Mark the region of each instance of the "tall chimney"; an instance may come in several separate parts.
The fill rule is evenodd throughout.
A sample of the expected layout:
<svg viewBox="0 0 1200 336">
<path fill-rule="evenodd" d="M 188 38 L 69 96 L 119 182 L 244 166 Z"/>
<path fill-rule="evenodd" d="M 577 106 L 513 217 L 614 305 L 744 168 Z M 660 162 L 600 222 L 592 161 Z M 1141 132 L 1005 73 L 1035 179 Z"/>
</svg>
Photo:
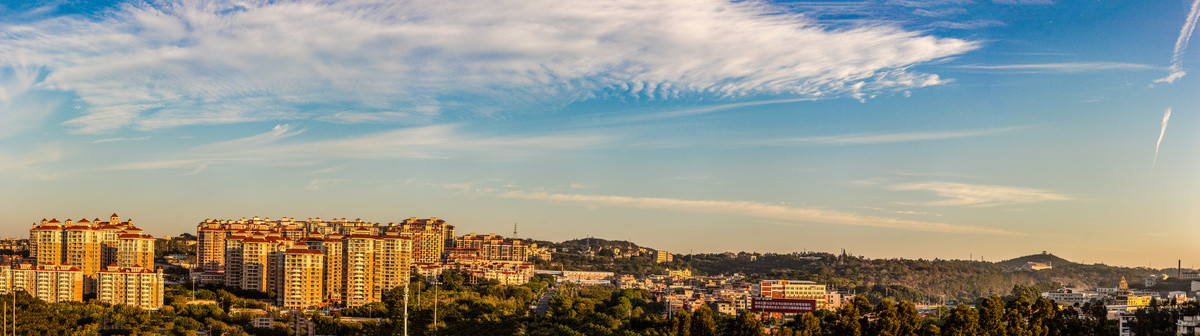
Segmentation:
<svg viewBox="0 0 1200 336">
<path fill-rule="evenodd" d="M 1177 276 L 1178 278 L 1182 278 L 1182 268 L 1181 259 L 1176 262 L 1178 262 L 1177 267 Z"/>
</svg>

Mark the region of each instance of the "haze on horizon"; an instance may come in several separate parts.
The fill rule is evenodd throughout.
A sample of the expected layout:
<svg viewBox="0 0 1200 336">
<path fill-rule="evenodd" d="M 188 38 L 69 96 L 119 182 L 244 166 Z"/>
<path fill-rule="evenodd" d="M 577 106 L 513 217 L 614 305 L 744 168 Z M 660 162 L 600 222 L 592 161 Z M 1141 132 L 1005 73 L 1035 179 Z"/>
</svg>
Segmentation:
<svg viewBox="0 0 1200 336">
<path fill-rule="evenodd" d="M 519 223 L 521 237 L 558 241 L 586 237 L 626 240 L 674 252 L 756 252 L 839 251 L 874 257 L 1000 260 L 1045 251 L 1076 262 L 1159 267 L 1198 265 L 1200 210 L 1200 93 L 1200 52 L 1188 48 L 1200 12 L 1200 1 L 965 0 L 961 1 L 720 1 L 716 0 L 508 1 L 69 1 L 0 3 L 0 236 L 27 237 L 29 225 L 43 218 L 95 218 L 116 212 L 156 236 L 191 232 L 203 218 L 280 217 L 347 217 L 387 223 L 410 217 L 442 217 L 462 232 L 511 234 L 512 223 Z"/>
</svg>

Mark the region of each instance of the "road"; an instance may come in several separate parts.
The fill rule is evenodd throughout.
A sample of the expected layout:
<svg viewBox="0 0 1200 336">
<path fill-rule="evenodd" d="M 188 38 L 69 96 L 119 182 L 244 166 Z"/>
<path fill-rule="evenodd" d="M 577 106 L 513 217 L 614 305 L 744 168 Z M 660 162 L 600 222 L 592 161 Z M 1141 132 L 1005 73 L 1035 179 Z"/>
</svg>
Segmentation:
<svg viewBox="0 0 1200 336">
<path fill-rule="evenodd" d="M 555 294 L 557 290 L 557 286 L 548 289 L 547 291 L 539 300 L 535 310 L 535 314 L 539 317 L 545 317 L 548 311 L 550 301 Z"/>
</svg>

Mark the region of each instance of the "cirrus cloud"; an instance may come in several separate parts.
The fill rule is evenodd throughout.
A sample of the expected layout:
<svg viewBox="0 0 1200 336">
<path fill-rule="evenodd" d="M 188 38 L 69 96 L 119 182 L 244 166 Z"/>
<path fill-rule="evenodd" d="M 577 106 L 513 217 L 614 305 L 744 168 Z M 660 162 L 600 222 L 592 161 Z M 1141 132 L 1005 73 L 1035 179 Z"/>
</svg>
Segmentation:
<svg viewBox="0 0 1200 336">
<path fill-rule="evenodd" d="M 893 185 L 890 189 L 900 191 L 928 191 L 946 199 L 938 201 L 923 203 L 930 206 L 957 206 L 990 207 L 1004 205 L 1024 204 L 1051 201 L 1064 201 L 1074 199 L 1070 196 L 1047 190 L 1031 188 L 991 185 L 984 185 L 949 182 L 932 181 L 930 182 L 909 183 Z"/>
<path fill-rule="evenodd" d="M 65 122 L 79 133 L 99 133 L 127 127 L 157 129 L 185 125 L 316 118 L 338 122 L 374 122 L 408 118 L 422 120 L 444 113 L 505 113 L 552 108 L 577 101 L 614 95 L 639 99 L 672 99 L 695 96 L 735 99 L 758 95 L 861 98 L 872 92 L 928 86 L 946 82 L 936 75 L 911 71 L 910 67 L 977 49 L 977 43 L 877 25 L 833 30 L 801 15 L 781 13 L 766 3 L 712 0 L 502 1 L 273 1 L 173 0 L 126 4 L 101 15 L 55 17 L 34 22 L 0 25 L 0 68 L 44 67 L 49 73 L 31 88 L 71 93 L 81 101 L 82 114 Z"/>
<path fill-rule="evenodd" d="M 1020 233 L 1001 229 L 959 225 L 863 215 L 832 210 L 743 201 L 705 200 L 691 200 L 664 198 L 552 193 L 545 192 L 511 191 L 498 195 L 504 198 L 533 200 L 554 203 L 570 203 L 593 207 L 608 207 L 667 210 L 672 211 L 740 216 L 798 223 L 811 223 L 860 226 L 944 233 L 998 235 L 1024 235 Z"/>
</svg>

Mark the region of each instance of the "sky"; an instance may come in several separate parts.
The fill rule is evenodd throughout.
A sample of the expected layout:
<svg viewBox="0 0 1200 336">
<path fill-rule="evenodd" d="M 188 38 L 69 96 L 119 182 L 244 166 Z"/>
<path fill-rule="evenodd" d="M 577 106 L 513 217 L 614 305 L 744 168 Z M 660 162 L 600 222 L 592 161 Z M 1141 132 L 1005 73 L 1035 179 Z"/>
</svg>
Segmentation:
<svg viewBox="0 0 1200 336">
<path fill-rule="evenodd" d="M 103 218 L 115 212 L 156 236 L 193 232 L 203 218 L 354 218 L 387 223 L 413 217 L 443 217 L 461 233 L 495 233 L 555 241 L 586 237 L 627 240 L 676 253 L 839 251 L 876 258 L 1006 259 L 1046 251 L 1077 262 L 1153 267 L 1200 266 L 1200 51 L 1188 47 L 1200 13 L 1200 0 L 1131 1 L 1007 0 L 727 1 L 716 0 L 264 1 L 2 1 L 0 15 L 0 236 L 27 237 L 30 225 L 44 218 Z"/>
</svg>

